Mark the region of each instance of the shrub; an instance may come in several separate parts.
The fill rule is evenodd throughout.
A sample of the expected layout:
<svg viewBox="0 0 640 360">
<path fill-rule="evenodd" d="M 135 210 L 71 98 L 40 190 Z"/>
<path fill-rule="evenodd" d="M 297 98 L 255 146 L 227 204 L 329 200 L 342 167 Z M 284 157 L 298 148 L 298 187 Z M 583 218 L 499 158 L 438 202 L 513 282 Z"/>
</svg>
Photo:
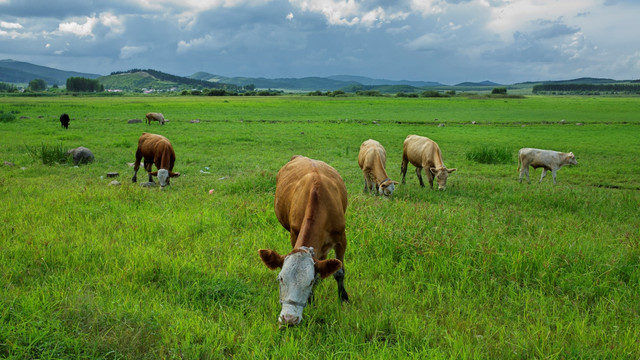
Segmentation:
<svg viewBox="0 0 640 360">
<path fill-rule="evenodd" d="M 16 120 L 16 116 L 15 116 L 14 112 L 7 112 L 5 113 L 4 111 L 0 110 L 0 122 L 12 122 Z"/>
<path fill-rule="evenodd" d="M 483 146 L 481 147 L 477 147 L 471 150 L 466 153 L 466 158 L 469 160 L 480 163 L 489 164 L 501 164 L 508 163 L 512 161 L 512 153 L 509 148 L 503 147 L 495 147 Z"/>
<path fill-rule="evenodd" d="M 498 88 L 493 88 L 491 93 L 494 94 L 501 94 L 506 95 L 507 93 L 507 88 L 505 87 L 496 87 Z"/>
<path fill-rule="evenodd" d="M 57 145 L 52 145 L 42 144 L 40 147 L 36 146 L 30 147 L 25 145 L 27 152 L 31 155 L 34 160 L 41 160 L 43 164 L 50 165 L 62 163 L 66 163 L 69 156 L 67 152 L 61 143 Z"/>
<path fill-rule="evenodd" d="M 438 91 L 432 90 L 428 90 L 421 93 L 422 98 L 423 97 L 447 97 Z"/>
</svg>

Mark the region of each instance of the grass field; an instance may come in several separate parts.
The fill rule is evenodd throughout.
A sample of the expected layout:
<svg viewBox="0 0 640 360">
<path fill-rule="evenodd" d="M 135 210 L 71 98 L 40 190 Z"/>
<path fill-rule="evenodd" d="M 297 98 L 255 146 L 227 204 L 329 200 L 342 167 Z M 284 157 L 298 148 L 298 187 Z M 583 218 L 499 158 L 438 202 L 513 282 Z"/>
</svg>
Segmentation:
<svg viewBox="0 0 640 360">
<path fill-rule="evenodd" d="M 360 359 L 379 358 L 640 358 L 640 121 L 637 98 L 531 97 L 522 99 L 454 98 L 437 99 L 277 97 L 273 98 L 153 97 L 92 98 L 63 97 L 59 98 L 0 98 L 0 110 L 18 112 L 16 122 L 0 122 L 0 160 L 16 164 L 0 166 L 0 358 L 24 359 L 292 358 Z M 345 283 L 351 302 L 340 305 L 334 279 L 324 280 L 316 289 L 316 302 L 305 309 L 302 325 L 280 329 L 277 277 L 261 263 L 256 250 L 267 247 L 287 254 L 289 237 L 273 214 L 275 175 L 294 153 L 320 159 L 337 168 L 348 188 L 346 274 Z M 403 139 L 409 134 L 426 135 L 440 144 L 446 166 L 459 168 L 449 178 L 446 192 L 420 188 L 412 166 L 390 201 L 365 194 L 357 157 L 360 144 L 369 137 L 380 141 L 387 149 L 389 176 L 399 181 Z M 173 142 L 177 157 L 175 171 L 182 173 L 165 191 L 130 183 L 137 139 L 143 131 L 163 134 Z M 539 184 L 540 171 L 532 172 L 532 184 L 517 183 L 517 149 L 527 146 L 574 152 L 580 165 L 560 169 L 556 187 L 549 176 Z M 25 149 L 42 145 L 85 146 L 92 150 L 97 160 L 89 165 L 42 165 Z M 467 159 L 467 153 L 479 145 L 512 150 L 512 162 L 482 165 Z M 160 111 L 171 121 L 166 125 L 127 124 L 128 119 L 142 119 L 147 111 Z M 122 185 L 110 187 L 106 172 L 119 171 Z M 72 118 L 68 131 L 61 128 L 57 118 L 66 111 Z"/>
</svg>

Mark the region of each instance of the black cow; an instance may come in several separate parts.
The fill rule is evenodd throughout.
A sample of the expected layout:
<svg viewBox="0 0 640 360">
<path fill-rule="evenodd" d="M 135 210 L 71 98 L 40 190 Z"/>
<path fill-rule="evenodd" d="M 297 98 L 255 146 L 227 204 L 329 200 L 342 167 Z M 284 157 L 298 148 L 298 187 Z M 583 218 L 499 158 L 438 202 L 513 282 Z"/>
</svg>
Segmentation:
<svg viewBox="0 0 640 360">
<path fill-rule="evenodd" d="M 60 116 L 60 122 L 63 128 L 68 129 L 68 124 L 69 126 L 70 119 L 68 114 L 65 113 Z"/>
</svg>

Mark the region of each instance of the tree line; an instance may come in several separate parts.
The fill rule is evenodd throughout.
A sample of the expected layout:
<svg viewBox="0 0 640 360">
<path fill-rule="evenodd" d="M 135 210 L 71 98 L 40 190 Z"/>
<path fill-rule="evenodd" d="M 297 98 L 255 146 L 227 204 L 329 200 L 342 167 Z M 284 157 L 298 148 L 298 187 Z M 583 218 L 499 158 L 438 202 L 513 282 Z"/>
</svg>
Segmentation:
<svg viewBox="0 0 640 360">
<path fill-rule="evenodd" d="M 596 94 L 603 93 L 616 94 L 614 93 L 623 94 L 640 94 L 640 83 L 626 83 L 622 84 L 543 84 L 534 86 L 532 92 L 535 94 L 561 93 L 580 94 Z"/>
</svg>

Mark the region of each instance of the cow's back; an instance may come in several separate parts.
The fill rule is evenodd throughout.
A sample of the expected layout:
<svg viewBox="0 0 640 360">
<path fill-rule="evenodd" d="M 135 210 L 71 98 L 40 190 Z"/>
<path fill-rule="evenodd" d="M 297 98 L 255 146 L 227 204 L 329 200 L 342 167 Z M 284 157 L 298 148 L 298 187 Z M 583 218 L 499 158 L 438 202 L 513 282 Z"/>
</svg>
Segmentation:
<svg viewBox="0 0 640 360">
<path fill-rule="evenodd" d="M 359 154 L 358 159 L 358 163 L 361 169 L 365 169 L 365 167 L 373 167 L 375 163 L 379 160 L 383 168 L 386 166 L 386 152 L 384 148 L 377 140 L 369 139 L 362 143 Z"/>
<path fill-rule="evenodd" d="M 290 231 L 301 229 L 304 218 L 313 215 L 317 221 L 323 222 L 328 232 L 343 232 L 345 224 L 344 216 L 347 205 L 347 195 L 345 183 L 336 170 L 322 161 L 310 159 L 302 156 L 296 156 L 278 171 L 274 208 L 277 217 L 284 228 Z"/>
<path fill-rule="evenodd" d="M 423 136 L 413 135 L 408 135 L 404 142 L 403 147 L 404 156 L 416 167 L 421 167 L 442 166 L 442 161 L 439 146 L 432 140 Z"/>
<path fill-rule="evenodd" d="M 144 133 L 139 137 L 138 150 L 145 159 L 145 163 L 149 160 L 154 162 L 159 169 L 161 164 L 164 164 L 166 169 L 172 172 L 175 159 L 175 152 L 169 140 L 165 136 L 148 133 Z"/>
</svg>

